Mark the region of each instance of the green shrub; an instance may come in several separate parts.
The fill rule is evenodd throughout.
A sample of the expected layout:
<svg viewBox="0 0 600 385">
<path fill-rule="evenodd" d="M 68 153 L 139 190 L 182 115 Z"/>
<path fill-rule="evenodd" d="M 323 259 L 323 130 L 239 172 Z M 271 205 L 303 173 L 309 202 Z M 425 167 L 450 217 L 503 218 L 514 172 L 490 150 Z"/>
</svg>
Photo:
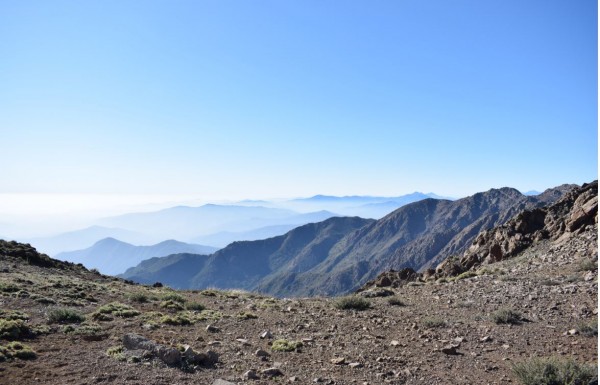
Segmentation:
<svg viewBox="0 0 600 385">
<path fill-rule="evenodd" d="M 477 273 L 474 271 L 467 271 L 460 274 L 456 277 L 456 280 L 460 280 L 470 278 L 477 276 Z"/>
<path fill-rule="evenodd" d="M 597 384 L 597 367 L 589 365 L 583 365 L 569 359 L 563 360 L 556 358 L 534 358 L 527 361 L 515 364 L 512 367 L 513 372 L 520 382 L 524 385 L 580 385 Z"/>
<path fill-rule="evenodd" d="M 128 299 L 133 302 L 142 303 L 146 303 L 150 301 L 150 297 L 147 295 L 143 293 L 138 293 L 133 293 L 128 296 Z"/>
<path fill-rule="evenodd" d="M 258 318 L 259 317 L 255 314 L 250 312 L 240 312 L 237 316 L 237 318 L 241 320 L 254 319 Z"/>
<path fill-rule="evenodd" d="M 286 352 L 294 351 L 299 348 L 303 346 L 301 341 L 290 341 L 283 339 L 279 339 L 272 342 L 271 348 L 273 351 Z"/>
<path fill-rule="evenodd" d="M 184 304 L 186 300 L 185 299 L 184 297 L 176 293 L 170 293 L 163 295 L 161 299 L 164 301 L 171 301 L 176 302 L 182 304 Z"/>
<path fill-rule="evenodd" d="M 501 309 L 494 312 L 491 316 L 493 321 L 497 324 L 519 324 L 524 320 L 521 314 L 511 309 Z"/>
<path fill-rule="evenodd" d="M 201 311 L 206 309 L 206 308 L 203 304 L 195 302 L 187 302 L 185 306 L 187 310 L 197 311 Z"/>
<path fill-rule="evenodd" d="M 29 315 L 21 311 L 17 310 L 4 310 L 0 309 L 0 319 L 11 320 L 21 320 L 25 321 L 30 319 Z"/>
<path fill-rule="evenodd" d="M 337 300 L 334 304 L 335 307 L 342 310 L 354 310 L 361 311 L 366 310 L 371 308 L 371 305 L 369 301 L 361 297 L 355 296 L 345 296 L 347 297 L 342 297 Z"/>
<path fill-rule="evenodd" d="M 108 304 L 101 306 L 92 314 L 92 319 L 100 321 L 107 321 L 112 320 L 112 316 L 124 318 L 129 318 L 134 317 L 140 314 L 140 312 L 130 306 L 117 302 L 113 302 Z"/>
<path fill-rule="evenodd" d="M 171 325 L 179 326 L 180 325 L 188 325 L 192 324 L 192 320 L 190 318 L 187 314 L 177 313 L 177 314 L 170 316 L 172 315 L 166 315 L 162 317 L 161 316 L 160 322 L 164 324 Z"/>
<path fill-rule="evenodd" d="M 107 356 L 111 357 L 120 361 L 124 361 L 127 359 L 126 358 L 123 352 L 125 347 L 121 346 L 114 346 L 107 349 L 106 354 Z"/>
<path fill-rule="evenodd" d="M 160 307 L 170 310 L 175 311 L 179 311 L 184 310 L 184 306 L 180 303 L 176 301 L 169 299 L 170 300 L 163 301 L 161 302 Z"/>
<path fill-rule="evenodd" d="M 85 316 L 76 311 L 72 309 L 64 308 L 58 308 L 48 311 L 48 323 L 79 323 L 85 321 Z"/>
<path fill-rule="evenodd" d="M 400 298 L 396 296 L 389 297 L 387 301 L 389 305 L 394 306 L 406 306 L 406 305 Z"/>
<path fill-rule="evenodd" d="M 423 319 L 422 324 L 424 327 L 432 329 L 433 328 L 441 328 L 446 326 L 447 325 L 446 321 L 440 318 L 434 317 L 430 317 Z"/>
<path fill-rule="evenodd" d="M 35 352 L 27 345 L 23 344 L 19 342 L 12 342 L 3 347 L 0 346 L 0 354 L 8 358 L 18 358 L 24 360 L 35 359 L 37 356 Z"/>
<path fill-rule="evenodd" d="M 31 334 L 30 328 L 26 325 L 24 321 L 20 319 L 0 319 L 0 339 L 14 340 L 23 338 Z"/>
</svg>

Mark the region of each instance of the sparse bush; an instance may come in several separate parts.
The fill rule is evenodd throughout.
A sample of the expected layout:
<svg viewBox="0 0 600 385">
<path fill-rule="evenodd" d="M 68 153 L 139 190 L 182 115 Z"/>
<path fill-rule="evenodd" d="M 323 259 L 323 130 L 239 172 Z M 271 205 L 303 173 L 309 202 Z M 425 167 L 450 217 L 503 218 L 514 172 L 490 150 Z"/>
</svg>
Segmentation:
<svg viewBox="0 0 600 385">
<path fill-rule="evenodd" d="M 114 346 L 107 349 L 106 354 L 107 356 L 111 357 L 120 361 L 124 361 L 127 359 L 126 358 L 123 352 L 125 347 L 121 346 Z"/>
<path fill-rule="evenodd" d="M 206 308 L 203 304 L 195 302 L 187 302 L 185 306 L 187 310 L 197 311 L 201 311 L 206 309 Z"/>
<path fill-rule="evenodd" d="M 258 318 L 259 317 L 255 314 L 250 312 L 240 312 L 237 316 L 237 318 L 241 320 L 254 319 Z"/>
<path fill-rule="evenodd" d="M 299 348 L 303 346 L 301 341 L 290 341 L 283 339 L 279 339 L 272 342 L 271 349 L 274 351 L 283 352 L 287 352 L 294 351 Z"/>
<path fill-rule="evenodd" d="M 593 337 L 598 335 L 598 324 L 597 320 L 593 320 L 595 321 L 587 322 L 582 322 L 578 324 L 577 329 L 579 333 L 585 336 L 589 337 Z"/>
<path fill-rule="evenodd" d="M 52 305 L 56 304 L 56 301 L 53 299 L 45 297 L 39 297 L 41 298 L 37 298 L 36 301 L 37 302 L 44 305 Z"/>
<path fill-rule="evenodd" d="M 473 271 L 467 271 L 460 274 L 454 279 L 459 280 L 470 278 L 477 276 L 477 273 Z"/>
<path fill-rule="evenodd" d="M 511 309 L 500 309 L 492 313 L 491 317 L 493 321 L 497 324 L 519 324 L 524 320 L 521 314 Z"/>
<path fill-rule="evenodd" d="M 167 315 L 163 316 L 160 320 L 160 322 L 164 324 L 177 326 L 182 325 L 188 325 L 192 324 L 192 320 L 190 318 L 187 314 L 178 313 L 174 315 Z"/>
<path fill-rule="evenodd" d="M 23 360 L 27 360 L 34 359 L 38 356 L 36 354 L 28 345 L 23 344 L 19 342 L 12 342 L 3 347 L 0 346 L 0 354 L 6 358 L 18 358 Z"/>
<path fill-rule="evenodd" d="M 150 301 L 150 299 L 148 295 L 144 293 L 136 292 L 138 293 L 131 293 L 128 297 L 129 300 L 133 302 L 142 303 L 146 303 Z"/>
<path fill-rule="evenodd" d="M 76 311 L 72 309 L 64 308 L 58 308 L 48 311 L 48 323 L 79 323 L 85 321 L 85 316 Z"/>
<path fill-rule="evenodd" d="M 14 340 L 23 338 L 31 334 L 30 328 L 26 325 L 24 321 L 20 319 L 0 319 L 0 339 Z"/>
<path fill-rule="evenodd" d="M 597 261 L 590 259 L 582 259 L 579 265 L 579 271 L 596 271 L 597 269 Z"/>
<path fill-rule="evenodd" d="M 160 307 L 170 310 L 175 311 L 179 311 L 184 310 L 184 306 L 180 303 L 176 301 L 170 299 L 161 302 Z"/>
<path fill-rule="evenodd" d="M 441 328 L 446 326 L 447 325 L 446 321 L 440 318 L 434 317 L 430 317 L 423 319 L 422 324 L 424 327 L 432 329 L 433 328 Z"/>
<path fill-rule="evenodd" d="M 216 290 L 211 289 L 207 289 L 202 291 L 199 293 L 205 296 L 208 296 L 213 297 L 218 295 L 218 291 Z"/>
<path fill-rule="evenodd" d="M 394 306 L 406 306 L 406 305 L 400 298 L 396 296 L 389 297 L 387 301 L 389 305 Z"/>
<path fill-rule="evenodd" d="M 512 365 L 513 372 L 520 382 L 524 385 L 586 385 L 597 384 L 597 368 L 590 365 L 582 365 L 571 359 L 564 360 L 553 358 L 534 358 L 530 360 Z"/>
<path fill-rule="evenodd" d="M 170 293 L 163 295 L 161 299 L 164 301 L 171 301 L 176 302 L 182 304 L 186 301 L 184 297 L 176 293 Z"/>
<path fill-rule="evenodd" d="M 134 317 L 140 314 L 140 312 L 130 306 L 117 302 L 114 302 L 101 306 L 92 314 L 92 319 L 99 321 L 108 321 L 112 320 L 112 316 L 127 318 Z"/>
<path fill-rule="evenodd" d="M 21 290 L 19 287 L 13 284 L 4 282 L 0 282 L 0 292 L 8 293 L 12 293 L 17 292 Z"/>
<path fill-rule="evenodd" d="M 371 308 L 371 305 L 369 301 L 361 297 L 355 296 L 345 296 L 347 297 L 342 297 L 337 300 L 334 304 L 335 307 L 342 310 L 353 310 L 362 311 Z"/>
<path fill-rule="evenodd" d="M 220 319 L 224 316 L 219 311 L 206 309 L 206 310 L 201 311 L 200 313 L 196 315 L 196 319 L 202 321 L 215 321 Z"/>
</svg>

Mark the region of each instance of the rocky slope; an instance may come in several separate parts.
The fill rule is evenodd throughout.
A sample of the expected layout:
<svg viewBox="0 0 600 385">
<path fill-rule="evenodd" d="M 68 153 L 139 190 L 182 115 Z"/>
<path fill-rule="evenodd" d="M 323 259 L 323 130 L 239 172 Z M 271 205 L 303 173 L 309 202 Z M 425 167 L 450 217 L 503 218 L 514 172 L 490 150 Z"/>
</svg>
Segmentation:
<svg viewBox="0 0 600 385">
<path fill-rule="evenodd" d="M 79 266 L 52 260 L 27 245 L 0 241 L 0 382 L 20 384 L 209 384 L 214 385 L 282 383 L 353 384 L 520 384 L 512 366 L 525 363 L 533 357 L 550 357 L 590 365 L 592 372 L 597 366 L 597 223 L 586 225 L 565 238 L 539 240 L 509 259 L 483 266 L 476 274 L 411 283 L 398 288 L 366 290 L 362 295 L 368 306 L 362 311 L 347 309 L 349 301 L 336 298 L 277 299 L 247 292 L 206 290 L 175 291 L 165 287 L 142 286 L 91 272 Z"/>
</svg>

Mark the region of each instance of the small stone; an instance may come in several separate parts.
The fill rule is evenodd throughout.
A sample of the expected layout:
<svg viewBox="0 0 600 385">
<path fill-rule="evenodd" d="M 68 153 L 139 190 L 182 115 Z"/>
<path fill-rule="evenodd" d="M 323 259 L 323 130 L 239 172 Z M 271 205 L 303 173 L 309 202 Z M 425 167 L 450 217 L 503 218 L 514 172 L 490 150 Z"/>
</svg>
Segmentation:
<svg viewBox="0 0 600 385">
<path fill-rule="evenodd" d="M 279 376 L 283 375 L 283 372 L 279 369 L 275 367 L 271 367 L 263 370 L 261 372 L 263 375 L 272 377 Z"/>
<path fill-rule="evenodd" d="M 250 380 L 257 379 L 259 378 L 256 372 L 256 371 L 251 369 L 251 370 L 246 371 L 242 376 L 242 379 L 245 380 Z"/>
<path fill-rule="evenodd" d="M 260 357 L 267 357 L 271 355 L 266 351 L 261 349 L 257 349 L 255 353 L 255 356 Z"/>
<path fill-rule="evenodd" d="M 297 377 L 293 376 L 289 378 L 289 382 L 295 382 L 297 381 Z"/>
<path fill-rule="evenodd" d="M 362 368 L 363 366 L 364 365 L 358 362 L 354 362 L 347 365 L 352 368 Z"/>
<path fill-rule="evenodd" d="M 335 365 L 341 365 L 345 364 L 345 358 L 343 357 L 337 357 L 339 358 L 334 358 L 329 361 Z"/>
<path fill-rule="evenodd" d="M 206 344 L 209 346 L 220 346 L 222 344 L 221 341 L 211 341 Z"/>
<path fill-rule="evenodd" d="M 220 379 L 215 379 L 217 380 L 213 381 L 212 385 L 235 385 L 234 383 Z"/>
<path fill-rule="evenodd" d="M 239 338 L 235 340 L 245 346 L 249 346 L 250 344 L 247 339 Z"/>
<path fill-rule="evenodd" d="M 268 329 L 260 334 L 260 338 L 262 339 L 266 339 L 265 338 L 269 339 L 273 338 L 273 336 L 272 334 Z"/>
<path fill-rule="evenodd" d="M 485 336 L 481 338 L 480 341 L 481 342 L 490 342 L 492 341 L 492 337 L 488 336 Z"/>
<path fill-rule="evenodd" d="M 576 329 L 570 329 L 568 332 L 569 335 L 574 335 L 578 334 L 578 330 Z"/>
<path fill-rule="evenodd" d="M 206 331 L 213 333 L 219 332 L 220 330 L 219 328 L 214 326 L 215 325 L 210 324 L 206 326 Z"/>
<path fill-rule="evenodd" d="M 456 346 L 452 345 L 447 345 L 443 347 L 442 346 L 441 352 L 448 355 L 457 355 Z"/>
<path fill-rule="evenodd" d="M 396 346 L 400 345 L 400 342 L 396 340 L 392 340 L 390 343 L 391 346 Z"/>
</svg>

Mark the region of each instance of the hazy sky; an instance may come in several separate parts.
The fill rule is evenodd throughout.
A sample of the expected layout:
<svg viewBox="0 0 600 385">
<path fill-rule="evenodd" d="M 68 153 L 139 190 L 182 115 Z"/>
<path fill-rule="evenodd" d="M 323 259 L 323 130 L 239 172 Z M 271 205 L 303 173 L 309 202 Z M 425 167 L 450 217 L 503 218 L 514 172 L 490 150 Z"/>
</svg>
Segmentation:
<svg viewBox="0 0 600 385">
<path fill-rule="evenodd" d="M 315 194 L 399 195 L 417 190 L 458 197 L 500 186 L 539 190 L 563 183 L 583 183 L 597 178 L 597 2 L 592 0 L 429 0 L 175 1 L 24 1 L 0 0 L 0 193 L 173 194 L 217 199 L 307 196 Z"/>
</svg>

